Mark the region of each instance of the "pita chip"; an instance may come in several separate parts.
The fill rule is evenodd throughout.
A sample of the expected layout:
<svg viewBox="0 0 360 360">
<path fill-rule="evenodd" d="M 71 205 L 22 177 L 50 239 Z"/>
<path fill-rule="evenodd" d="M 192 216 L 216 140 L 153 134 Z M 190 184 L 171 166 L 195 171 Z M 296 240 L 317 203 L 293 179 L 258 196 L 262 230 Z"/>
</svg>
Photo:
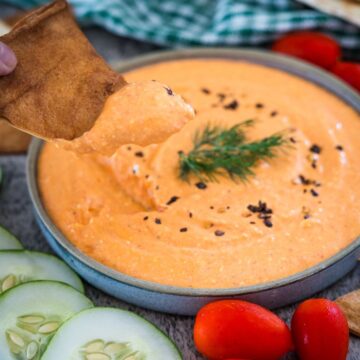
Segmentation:
<svg viewBox="0 0 360 360">
<path fill-rule="evenodd" d="M 14 127 L 44 139 L 58 138 L 71 140 L 80 136 L 91 128 L 102 110 L 107 98 L 126 84 L 125 80 L 119 74 L 112 70 L 96 52 L 77 25 L 65 0 L 58 0 L 50 4 L 37 9 L 31 12 L 17 23 L 11 32 L 1 37 L 0 41 L 12 48 L 18 59 L 18 66 L 12 74 L 0 78 L 0 117 L 11 123 Z"/>
<path fill-rule="evenodd" d="M 349 293 L 337 299 L 336 302 L 340 307 L 344 313 L 347 318 L 350 331 L 355 335 L 360 337 L 360 289 Z"/>
</svg>

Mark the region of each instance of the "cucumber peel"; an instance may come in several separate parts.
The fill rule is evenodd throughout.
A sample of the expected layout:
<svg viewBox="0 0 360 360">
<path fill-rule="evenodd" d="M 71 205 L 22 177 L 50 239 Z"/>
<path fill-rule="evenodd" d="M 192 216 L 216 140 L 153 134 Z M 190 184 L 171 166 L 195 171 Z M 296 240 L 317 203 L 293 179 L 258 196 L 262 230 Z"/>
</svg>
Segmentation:
<svg viewBox="0 0 360 360">
<path fill-rule="evenodd" d="M 0 250 L 19 249 L 23 249 L 23 247 L 19 240 L 12 234 L 6 229 L 0 225 Z"/>
<path fill-rule="evenodd" d="M 3 293 L 0 297 L 0 360 L 40 360 L 42 354 L 45 350 L 49 342 L 61 324 L 82 310 L 93 307 L 92 302 L 84 295 L 66 284 L 52 281 L 34 281 L 17 286 Z"/>
<path fill-rule="evenodd" d="M 19 284 L 36 280 L 52 280 L 66 283 L 83 293 L 84 291 L 84 287 L 79 277 L 63 262 L 54 256 L 33 251 L 13 250 L 9 250 L 5 251 L 0 251 L 0 294 L 5 291 Z"/>
<path fill-rule="evenodd" d="M 58 360 L 60 353 L 63 360 L 158 360 L 162 359 L 171 360 L 181 360 L 182 358 L 178 350 L 172 341 L 168 337 L 152 324 L 143 318 L 133 313 L 123 310 L 112 308 L 92 308 L 79 313 L 62 325 L 51 341 L 41 360 Z"/>
</svg>

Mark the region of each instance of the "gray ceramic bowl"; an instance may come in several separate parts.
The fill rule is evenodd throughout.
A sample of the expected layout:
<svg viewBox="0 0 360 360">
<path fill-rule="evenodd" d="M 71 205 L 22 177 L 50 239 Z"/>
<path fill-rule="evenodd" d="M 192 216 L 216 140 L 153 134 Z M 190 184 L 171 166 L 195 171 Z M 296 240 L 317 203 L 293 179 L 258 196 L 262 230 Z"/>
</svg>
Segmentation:
<svg viewBox="0 0 360 360">
<path fill-rule="evenodd" d="M 57 254 L 61 257 L 78 273 L 91 284 L 109 294 L 126 301 L 143 307 L 163 312 L 190 315 L 195 314 L 200 307 L 211 301 L 228 298 L 234 298 L 248 300 L 272 308 L 283 306 L 303 299 L 325 288 L 342 277 L 354 267 L 360 254 L 360 238 L 356 239 L 347 247 L 332 257 L 300 273 L 275 281 L 253 286 L 223 289 L 199 289 L 174 287 L 137 279 L 116 271 L 101 264 L 79 251 L 59 230 L 54 224 L 47 213 L 40 199 L 37 182 L 37 169 L 38 157 L 42 147 L 42 142 L 34 139 L 29 152 L 27 168 L 28 186 L 39 224 L 47 240 Z M 234 49 L 190 49 L 178 51 L 160 52 L 134 59 L 115 66 L 118 71 L 123 72 L 146 65 L 169 60 L 193 58 L 221 58 L 236 59 L 280 69 L 306 79 L 322 87 L 335 94 L 355 109 L 360 112 L 360 98 L 356 93 L 343 83 L 330 75 L 314 67 L 287 57 L 263 51 L 254 51 Z"/>
</svg>

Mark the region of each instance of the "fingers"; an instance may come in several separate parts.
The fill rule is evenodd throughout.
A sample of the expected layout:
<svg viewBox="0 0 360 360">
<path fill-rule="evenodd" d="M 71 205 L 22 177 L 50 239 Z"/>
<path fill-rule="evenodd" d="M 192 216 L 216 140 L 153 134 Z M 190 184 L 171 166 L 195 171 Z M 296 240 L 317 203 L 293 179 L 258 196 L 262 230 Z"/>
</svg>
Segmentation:
<svg viewBox="0 0 360 360">
<path fill-rule="evenodd" d="M 4 43 L 0 42 L 0 76 L 7 75 L 11 73 L 15 68 L 17 64 L 17 60 L 15 55 L 13 51 L 6 45 Z"/>
</svg>

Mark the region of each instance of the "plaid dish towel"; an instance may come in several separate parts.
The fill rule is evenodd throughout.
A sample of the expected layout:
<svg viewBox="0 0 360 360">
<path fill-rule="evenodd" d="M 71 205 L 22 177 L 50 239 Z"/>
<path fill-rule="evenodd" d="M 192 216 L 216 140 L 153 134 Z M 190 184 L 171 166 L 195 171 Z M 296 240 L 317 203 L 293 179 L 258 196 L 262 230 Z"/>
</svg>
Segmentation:
<svg viewBox="0 0 360 360">
<path fill-rule="evenodd" d="M 352 50 L 360 50 L 360 29 L 355 26 L 336 18 L 307 7 L 293 0 L 70 0 L 78 19 L 82 25 L 99 25 L 116 34 L 167 46 L 179 46 L 200 45 L 215 46 L 260 45 L 273 40 L 290 31 L 305 29 L 312 29 L 324 32 L 338 39 L 342 46 Z M 44 4 L 48 0 L 6 0 L 6 2 L 26 9 Z"/>
</svg>

